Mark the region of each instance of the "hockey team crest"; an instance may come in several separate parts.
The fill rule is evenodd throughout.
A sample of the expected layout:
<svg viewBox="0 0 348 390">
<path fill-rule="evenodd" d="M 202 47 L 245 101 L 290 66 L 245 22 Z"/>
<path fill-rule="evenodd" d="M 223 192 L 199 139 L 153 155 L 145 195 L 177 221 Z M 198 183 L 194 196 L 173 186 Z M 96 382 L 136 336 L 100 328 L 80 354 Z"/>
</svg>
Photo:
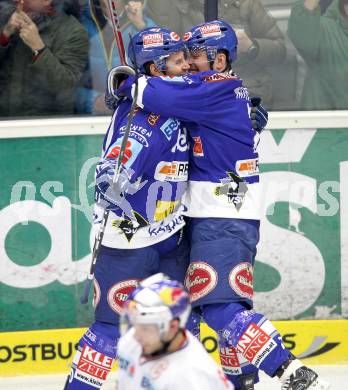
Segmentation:
<svg viewBox="0 0 348 390">
<path fill-rule="evenodd" d="M 205 296 L 209 293 L 216 287 L 218 279 L 217 271 L 212 267 L 208 264 L 204 262 L 192 262 L 188 268 L 185 280 L 185 285 L 190 294 L 190 298 L 192 302 L 193 302 Z"/>
<path fill-rule="evenodd" d="M 118 283 L 111 288 L 108 292 L 107 297 L 108 303 L 112 310 L 113 310 L 118 314 L 120 314 L 124 303 L 128 298 L 129 294 L 138 286 L 140 280 L 134 279 L 130 279 Z"/>
<path fill-rule="evenodd" d="M 95 277 L 93 281 L 94 285 L 93 302 L 93 308 L 95 309 L 98 305 L 100 300 L 101 294 L 101 292 L 99 284 L 96 279 Z"/>
<path fill-rule="evenodd" d="M 229 275 L 229 283 L 231 287 L 236 293 L 242 297 L 250 299 L 254 298 L 253 297 L 253 269 L 251 264 L 247 262 L 244 262 L 239 264 L 233 268 Z"/>
<path fill-rule="evenodd" d="M 216 196 L 226 195 L 229 203 L 233 203 L 238 212 L 239 211 L 244 201 L 245 195 L 247 193 L 248 189 L 246 182 L 239 176 L 232 172 L 227 172 L 227 178 L 220 179 L 221 185 L 216 187 L 214 192 Z"/>
<path fill-rule="evenodd" d="M 149 225 L 148 221 L 144 218 L 138 213 L 134 210 L 132 210 L 132 212 L 136 219 L 137 223 L 136 227 L 131 221 L 123 219 L 121 220 L 113 220 L 112 222 L 112 226 L 118 228 L 122 231 L 126 238 L 128 242 L 130 242 L 132 238 L 140 228 L 144 227 L 148 225 Z"/>
</svg>

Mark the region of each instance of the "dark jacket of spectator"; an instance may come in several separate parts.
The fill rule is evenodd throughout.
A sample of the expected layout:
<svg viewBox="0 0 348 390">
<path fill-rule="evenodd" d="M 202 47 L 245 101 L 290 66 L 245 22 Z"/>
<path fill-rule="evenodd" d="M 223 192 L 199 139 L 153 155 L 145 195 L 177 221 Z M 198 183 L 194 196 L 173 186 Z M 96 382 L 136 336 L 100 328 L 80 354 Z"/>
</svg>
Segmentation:
<svg viewBox="0 0 348 390">
<path fill-rule="evenodd" d="M 237 30 L 239 26 L 243 26 L 246 34 L 253 41 L 255 49 L 249 50 L 245 52 L 238 51 L 237 60 L 232 69 L 243 79 L 244 83 L 248 88 L 252 96 L 258 96 L 262 97 L 264 106 L 268 109 L 272 109 L 273 96 L 271 74 L 268 70 L 268 68 L 283 62 L 286 56 L 286 49 L 283 35 L 278 27 L 274 18 L 269 15 L 259 0 L 224 0 L 219 3 L 219 16 L 231 24 Z M 239 41 L 239 47 L 242 45 Z"/>
<path fill-rule="evenodd" d="M 307 64 L 307 72 L 302 94 L 302 107 L 306 109 L 348 109 L 348 18 L 342 14 L 343 10 L 340 9 L 340 0 L 335 0 L 322 17 L 320 13 L 320 6 L 311 11 L 305 8 L 303 0 L 294 4 L 289 21 L 288 34 L 294 45 Z"/>
<path fill-rule="evenodd" d="M 88 51 L 88 40 L 87 33 L 79 22 L 72 16 L 61 13 L 43 16 L 37 24 L 40 35 L 45 45 L 45 49 L 36 57 L 31 49 L 22 41 L 17 32 L 10 37 L 9 43 L 5 46 L 0 45 L 0 117 L 17 116 L 35 116 L 73 114 L 74 106 L 74 92 L 87 61 Z"/>
<path fill-rule="evenodd" d="M 235 28 L 243 26 L 245 34 L 252 40 L 253 45 L 253 49 L 248 52 L 239 50 L 236 63 L 233 66 L 233 70 L 241 77 L 253 96 L 261 96 L 263 100 L 263 104 L 268 110 L 272 108 L 273 95 L 272 90 L 271 74 L 268 70 L 269 67 L 284 62 L 286 55 L 286 50 L 284 37 L 277 25 L 275 19 L 269 15 L 259 0 L 224 0 L 219 2 L 218 12 L 219 18 L 228 22 Z M 181 34 L 186 31 L 188 31 L 191 27 L 204 21 L 204 2 L 201 0 L 178 0 L 174 1 L 164 0 L 148 0 L 148 5 L 149 13 L 156 23 L 174 30 Z M 243 45 L 239 43 L 241 49 Z"/>
</svg>

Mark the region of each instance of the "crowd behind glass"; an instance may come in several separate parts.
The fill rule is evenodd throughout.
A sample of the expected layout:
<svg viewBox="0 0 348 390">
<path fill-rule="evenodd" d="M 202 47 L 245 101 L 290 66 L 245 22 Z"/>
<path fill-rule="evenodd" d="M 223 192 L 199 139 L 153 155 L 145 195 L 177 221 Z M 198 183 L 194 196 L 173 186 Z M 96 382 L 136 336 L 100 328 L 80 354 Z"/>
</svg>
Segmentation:
<svg viewBox="0 0 348 390">
<path fill-rule="evenodd" d="M 106 76 L 109 70 L 120 63 L 109 18 L 107 0 L 0 0 L 0 119 L 27 117 L 86 115 L 104 115 L 110 113 L 104 103 L 104 92 Z M 348 0 L 219 0 L 219 18 L 228 21 L 234 28 L 238 38 L 238 58 L 233 67 L 234 71 L 243 79 L 252 96 L 262 96 L 263 105 L 269 110 L 333 110 L 348 109 Z M 127 48 L 129 36 L 144 28 L 159 25 L 167 27 L 182 35 L 192 26 L 204 21 L 204 0 L 119 0 L 117 4 L 123 38 Z"/>
</svg>

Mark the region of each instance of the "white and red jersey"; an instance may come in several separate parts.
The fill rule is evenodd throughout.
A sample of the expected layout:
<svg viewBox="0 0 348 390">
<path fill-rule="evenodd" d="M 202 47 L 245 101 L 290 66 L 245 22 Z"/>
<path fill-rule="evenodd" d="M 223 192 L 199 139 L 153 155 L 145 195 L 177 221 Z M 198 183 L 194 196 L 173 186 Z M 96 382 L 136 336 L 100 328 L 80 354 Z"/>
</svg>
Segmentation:
<svg viewBox="0 0 348 390">
<path fill-rule="evenodd" d="M 222 370 L 209 355 L 201 344 L 189 331 L 185 331 L 186 339 L 181 348 L 177 351 L 152 358 L 145 358 L 142 354 L 142 350 L 141 345 L 134 339 L 134 329 L 132 328 L 121 338 L 118 344 L 119 371 L 118 382 L 118 390 L 125 390 L 145 389 L 150 390 L 175 390 L 179 389 L 192 390 L 233 390 L 233 386 L 224 375 Z"/>
</svg>

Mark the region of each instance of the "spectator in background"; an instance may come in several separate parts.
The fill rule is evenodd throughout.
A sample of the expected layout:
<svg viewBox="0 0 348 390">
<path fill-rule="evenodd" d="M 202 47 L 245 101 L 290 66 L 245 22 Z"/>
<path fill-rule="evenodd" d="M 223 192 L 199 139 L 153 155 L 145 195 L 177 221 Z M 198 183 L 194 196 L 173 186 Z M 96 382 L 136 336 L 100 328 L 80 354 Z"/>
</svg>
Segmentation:
<svg viewBox="0 0 348 390">
<path fill-rule="evenodd" d="M 81 20 L 88 32 L 90 42 L 89 63 L 83 78 L 82 84 L 77 93 L 77 113 L 111 114 L 107 108 L 104 101 L 104 94 L 106 83 L 107 74 L 110 69 L 120 64 L 120 61 L 116 44 L 113 33 L 112 26 L 109 20 L 109 12 L 107 0 L 89 0 L 87 6 L 84 11 Z M 120 25 L 125 47 L 128 46 L 129 38 L 129 34 L 134 35 L 139 31 L 146 27 L 154 26 L 154 22 L 145 14 L 145 5 L 144 1 L 138 0 L 131 1 L 123 0 L 117 2 Z"/>
<path fill-rule="evenodd" d="M 284 62 L 286 55 L 286 50 L 284 37 L 277 25 L 275 19 L 269 15 L 259 0 L 221 0 L 218 9 L 219 17 L 231 24 L 236 32 L 238 40 L 238 55 L 233 69 L 243 81 L 244 85 L 249 89 L 251 96 L 262 96 L 262 104 L 268 109 L 272 109 L 273 97 L 271 75 L 267 68 Z M 188 31 L 191 26 L 204 22 L 204 0 L 178 0 L 174 1 L 164 0 L 148 0 L 149 11 L 158 25 L 164 25 L 180 33 Z"/>
<path fill-rule="evenodd" d="M 164 26 L 171 30 L 176 32 L 181 35 L 182 35 L 194 25 L 204 22 L 204 0 L 148 0 L 147 7 L 150 17 L 154 20 L 157 25 Z"/>
<path fill-rule="evenodd" d="M 302 94 L 302 109 L 324 109 L 328 110 L 341 109 L 348 109 L 348 0 L 334 0 L 322 17 L 319 5 L 319 0 L 301 0 L 294 4 L 289 21 L 288 32 L 290 38 L 307 65 L 307 71 Z"/>
<path fill-rule="evenodd" d="M 320 4 L 321 14 L 324 14 L 329 6 L 332 2 L 334 0 L 320 0 L 319 3 Z"/>
<path fill-rule="evenodd" d="M 88 37 L 82 26 L 75 17 L 63 11 L 64 3 L 59 0 L 23 0 L 17 3 L 17 9 L 11 0 L 12 13 L 7 22 L 2 29 L 0 37 L 0 117 L 19 116 L 66 115 L 73 114 L 74 106 L 74 92 L 86 63 L 88 54 Z"/>
<path fill-rule="evenodd" d="M 258 96 L 262 97 L 262 104 L 268 109 L 272 109 L 273 103 L 273 96 L 271 75 L 267 68 L 282 63 L 286 57 L 286 50 L 284 37 L 277 25 L 275 19 L 267 13 L 260 0 L 224 0 L 219 2 L 219 15 L 223 15 L 223 19 L 231 23 L 237 35 L 238 41 L 238 47 L 237 60 L 234 66 L 234 70 L 241 79 L 243 79 L 243 83 L 249 90 L 251 96 Z"/>
</svg>

